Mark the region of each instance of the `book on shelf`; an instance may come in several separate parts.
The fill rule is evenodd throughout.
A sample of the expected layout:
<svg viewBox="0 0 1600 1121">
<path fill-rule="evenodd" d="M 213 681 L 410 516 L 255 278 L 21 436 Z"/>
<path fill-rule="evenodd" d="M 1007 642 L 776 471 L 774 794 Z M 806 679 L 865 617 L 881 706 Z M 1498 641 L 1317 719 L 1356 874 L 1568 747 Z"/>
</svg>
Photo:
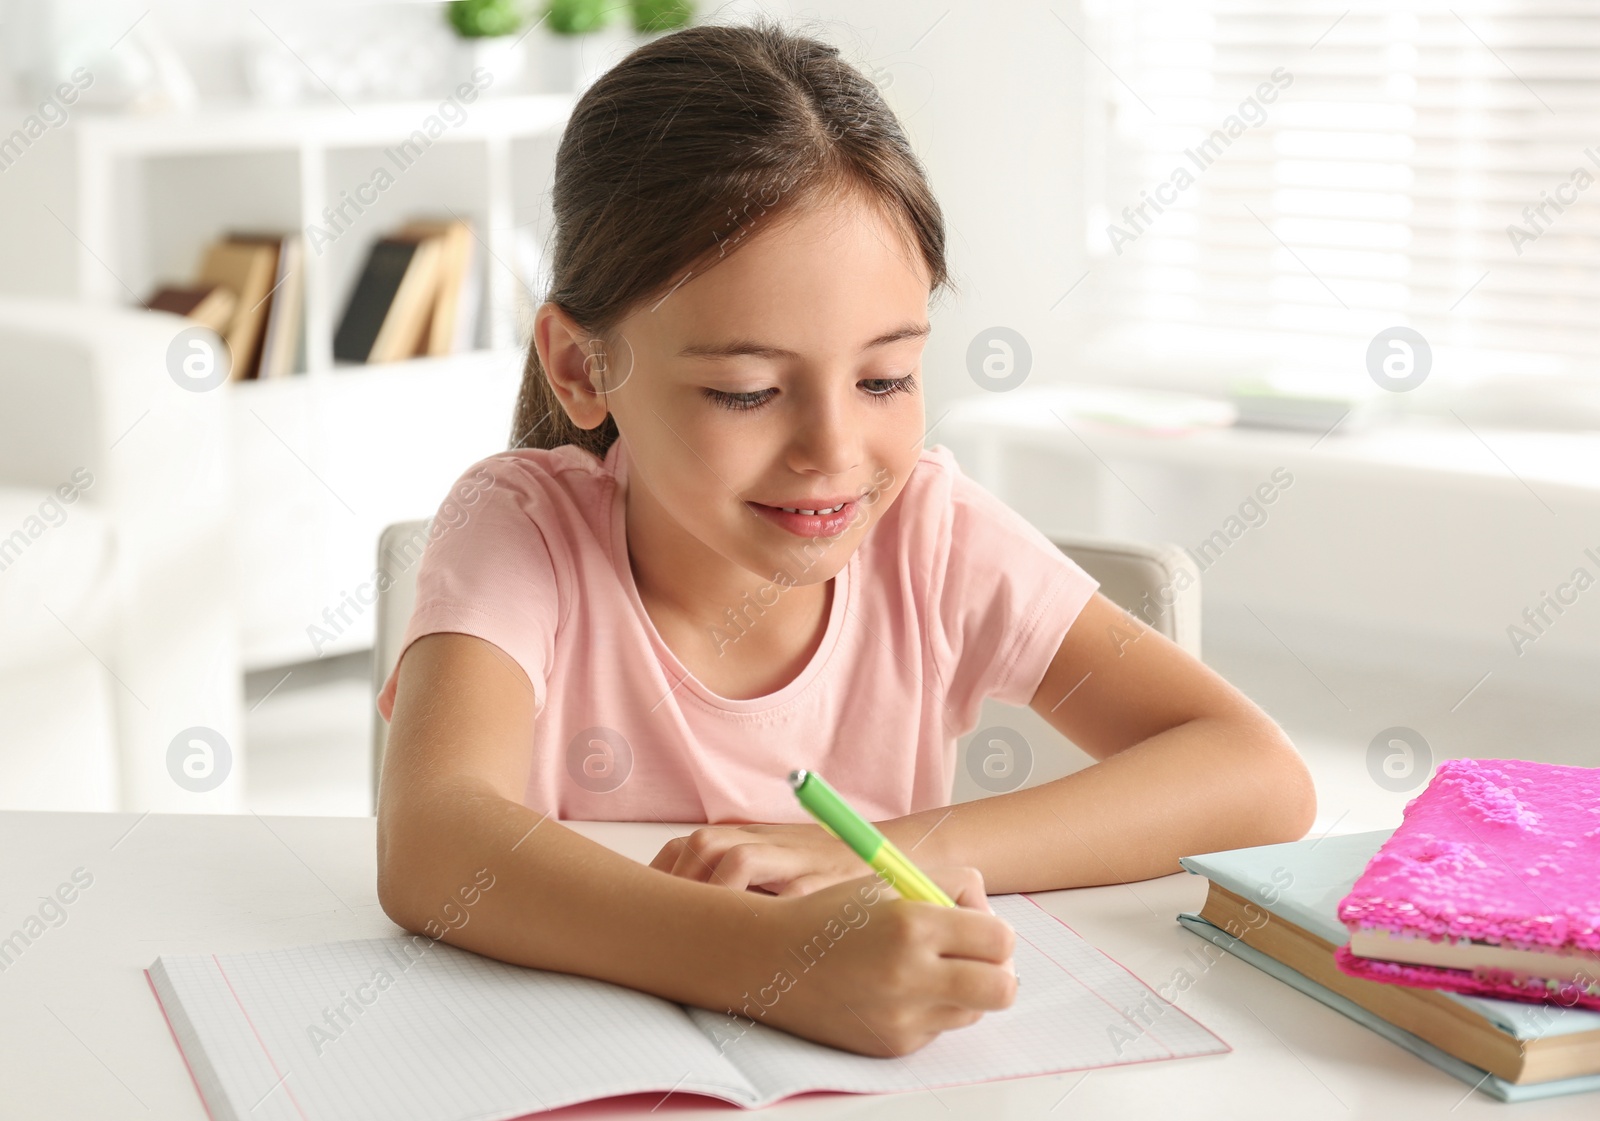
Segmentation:
<svg viewBox="0 0 1600 1121">
<path fill-rule="evenodd" d="M 198 282 L 216 284 L 229 288 L 236 296 L 236 306 L 224 335 L 232 362 L 230 380 L 241 380 L 249 376 L 256 367 L 266 314 L 265 304 L 272 291 L 277 272 L 278 246 L 224 239 L 207 246 L 199 271 Z"/>
<path fill-rule="evenodd" d="M 1211 881 L 1201 912 L 1179 914 L 1178 921 L 1189 931 L 1360 1023 L 1435 1066 L 1501 1100 L 1514 1101 L 1600 1089 L 1600 1013 L 1580 1007 L 1490 998 L 1445 990 L 1391 984 L 1349 975 L 1335 963 L 1335 953 L 1349 938 L 1336 910 L 1393 830 L 1383 830 L 1183 857 L 1180 866 Z"/>
<path fill-rule="evenodd" d="M 415 219 L 406 223 L 399 229 L 399 237 L 439 238 L 440 250 L 436 294 L 428 316 L 421 353 L 430 356 L 445 355 L 471 346 L 460 346 L 461 327 L 468 310 L 463 299 L 466 283 L 474 264 L 474 237 L 470 225 L 464 220 Z"/>
<path fill-rule="evenodd" d="M 275 378 L 289 375 L 294 371 L 300 339 L 303 299 L 303 242 L 298 232 L 231 232 L 224 240 L 235 243 L 255 245 L 271 248 L 275 255 L 273 285 L 263 303 L 264 323 L 261 343 L 250 366 L 243 373 L 244 378 Z"/>
<path fill-rule="evenodd" d="M 333 356 L 340 362 L 365 363 L 390 362 L 416 357 L 446 355 L 474 348 L 482 299 L 482 278 L 476 237 L 468 220 L 422 217 L 410 219 L 373 244 L 354 284 L 335 335 Z"/>
<path fill-rule="evenodd" d="M 216 284 L 202 284 L 186 286 L 162 286 L 144 304 L 150 310 L 161 311 L 185 317 L 209 328 L 220 336 L 226 331 L 237 304 L 237 297 L 229 288 Z"/>
<path fill-rule="evenodd" d="M 416 356 L 426 344 L 426 333 L 437 297 L 443 238 L 439 237 L 397 234 L 381 238 L 373 245 L 359 275 L 334 337 L 334 359 L 357 363 L 392 362 Z"/>
<path fill-rule="evenodd" d="M 275 232 L 231 232 L 206 246 L 195 283 L 162 286 L 144 303 L 147 308 L 179 314 L 208 326 L 226 341 L 231 357 L 230 380 L 286 376 L 294 371 L 300 340 L 303 298 L 303 247 L 299 233 Z"/>
<path fill-rule="evenodd" d="M 469 225 L 468 230 L 467 255 L 457 299 L 455 332 L 451 347 L 452 354 L 476 350 L 479 324 L 484 300 L 484 270 L 481 263 L 484 251 L 476 235 L 472 234 Z"/>
</svg>

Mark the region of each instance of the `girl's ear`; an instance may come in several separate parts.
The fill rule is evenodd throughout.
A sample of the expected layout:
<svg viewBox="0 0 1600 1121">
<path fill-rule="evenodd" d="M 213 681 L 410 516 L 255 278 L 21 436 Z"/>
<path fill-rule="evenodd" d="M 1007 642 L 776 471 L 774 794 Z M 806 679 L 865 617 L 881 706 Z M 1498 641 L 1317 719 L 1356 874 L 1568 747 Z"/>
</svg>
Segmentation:
<svg viewBox="0 0 1600 1121">
<path fill-rule="evenodd" d="M 533 338 L 541 365 L 554 392 L 564 410 L 575 425 L 586 430 L 598 427 L 609 413 L 605 398 L 599 391 L 597 369 L 604 367 L 596 356 L 602 344 L 579 325 L 562 309 L 551 301 L 540 306 L 535 315 Z"/>
</svg>

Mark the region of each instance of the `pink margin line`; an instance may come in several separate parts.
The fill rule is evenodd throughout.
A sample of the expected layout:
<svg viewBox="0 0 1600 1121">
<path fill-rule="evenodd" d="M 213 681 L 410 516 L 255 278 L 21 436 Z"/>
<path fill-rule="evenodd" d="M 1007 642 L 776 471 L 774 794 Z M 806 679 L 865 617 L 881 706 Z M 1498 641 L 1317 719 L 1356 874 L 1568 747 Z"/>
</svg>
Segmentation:
<svg viewBox="0 0 1600 1121">
<path fill-rule="evenodd" d="M 310 1121 L 287 1083 L 286 1078 L 280 1071 L 233 986 L 216 955 L 212 954 L 212 958 L 229 989 L 269 1062 L 279 1082 L 284 1084 L 285 1089 L 297 1112 L 304 1121 Z"/>
<path fill-rule="evenodd" d="M 188 1060 L 187 1056 L 184 1052 L 158 993 L 155 989 L 148 968 L 143 972 L 153 995 L 168 1027 L 171 1036 L 194 1086 L 208 1117 L 214 1121 L 214 1116 L 211 1112 Z M 1142 1060 L 1134 1059 L 1116 1063 L 1092 1067 L 1069 1067 L 1050 1072 L 1041 1072 L 1041 1076 L 1046 1073 L 1062 1074 L 1075 1072 L 1080 1070 L 1089 1071 L 1097 1069 L 1105 1069 L 1106 1065 L 1113 1066 L 1138 1065 L 1149 1062 L 1167 1061 L 1176 1059 L 1177 1057 L 1170 1047 L 1163 1042 L 1156 1036 L 1157 1042 L 1168 1050 L 1168 1056 L 1164 1058 L 1155 1058 Z M 279 1073 L 275 1062 L 269 1052 L 261 1041 L 259 1034 L 244 1007 L 226 974 L 222 969 L 220 962 L 216 960 L 216 955 L 212 955 L 223 978 L 240 1009 L 245 1017 L 273 1068 L 275 1074 Z M 1170 1001 L 1164 1001 L 1169 1006 L 1203 1029 L 1225 1048 L 1226 1053 L 1233 1053 L 1233 1047 L 1205 1025 L 1196 1019 L 1185 1010 Z M 1081 938 L 1077 931 L 1069 924 L 1038 904 L 1031 896 L 1025 893 L 1019 893 L 1025 899 L 1052 919 L 1068 929 Z M 1103 954 L 1137 982 L 1148 990 L 1154 992 L 1152 988 L 1119 961 L 1104 951 L 1090 944 L 1093 949 Z M 805 1096 L 812 1094 L 839 1093 L 854 1096 L 851 1091 L 801 1091 L 796 1094 L 792 1094 L 778 1100 L 787 1100 L 794 1097 Z M 1086 985 L 1074 974 L 1047 955 L 1043 955 L 1064 972 L 1071 976 L 1093 994 L 1100 997 L 1091 987 Z M 291 1089 L 286 1084 L 285 1088 L 299 1113 L 302 1118 L 306 1117 Z M 978 1084 L 986 1080 L 974 1080 L 976 1081 L 951 1084 L 943 1084 L 940 1088 L 948 1088 L 952 1085 L 959 1086 Z M 727 1101 L 714 1095 L 703 1095 L 691 1092 L 691 1096 L 702 1096 L 718 1100 Z M 1126 1014 L 1116 1009 L 1101 997 L 1103 1003 L 1106 1003 L 1126 1019 Z M 573 1103 L 574 1106 L 582 1106 L 592 1104 L 587 1102 L 585 1103 Z M 1199 1058 L 1205 1056 L 1183 1056 L 1189 1058 Z M 599 1101 L 605 1099 L 594 1099 L 591 1101 Z M 1154 1035 L 1153 1031 L 1149 1033 Z M 532 1116 L 532 1114 L 523 1116 Z"/>
<path fill-rule="evenodd" d="M 1196 1019 L 1174 1002 L 1167 1000 L 1119 961 L 1104 951 L 1089 943 L 1084 939 L 1085 943 L 1112 961 L 1130 977 L 1153 994 L 1170 1008 L 1182 1015 L 1192 1023 L 1199 1027 L 1225 1048 L 1227 1053 L 1232 1053 L 1234 1049 L 1224 1040 L 1208 1027 Z M 1020 893 L 1024 899 L 1037 908 L 1050 918 L 1070 930 L 1082 940 L 1081 935 L 1067 923 L 1041 906 L 1029 895 L 1025 893 Z M 1178 1058 L 1170 1046 L 1164 1043 L 1148 1025 L 1137 1024 L 1154 1037 L 1159 1044 L 1168 1050 L 1168 1058 L 1174 1059 Z M 1083 985 L 1088 991 L 1092 992 L 1126 1020 L 1132 1023 L 1138 1023 L 1129 1018 L 1126 1013 L 1114 1008 L 1089 986 Z M 1085 984 L 1067 969 L 1048 955 L 1044 955 L 1081 985 Z M 1132 1060 L 1136 1062 L 1149 1060 Z M 1198 1056 L 1183 1056 L 1187 1057 L 1200 1057 Z"/>
<path fill-rule="evenodd" d="M 152 993 L 155 998 L 174 1043 L 178 1050 L 184 1065 L 208 1118 L 215 1120 L 203 1093 L 180 1043 L 164 1006 L 150 976 L 149 969 L 142 970 Z"/>
<path fill-rule="evenodd" d="M 922 1090 L 890 1091 L 822 1090 L 802 1090 L 785 1096 L 764 1107 L 744 1107 L 753 1112 L 769 1108 L 771 1104 L 801 1096 L 832 1094 L 863 1097 L 886 1097 L 892 1094 L 906 1096 L 934 1090 L 1016 1081 L 1027 1078 L 1040 1078 L 1079 1072 L 1091 1073 L 1098 1070 L 1187 1059 L 1196 1061 L 1210 1057 L 1213 1053 L 1188 1056 L 1156 1056 L 1145 1059 L 1134 1059 L 1090 1066 L 1073 1066 L 1001 1078 L 982 1078 L 959 1082 L 933 1084 Z M 728 1100 L 697 1091 L 671 1091 L 680 1095 L 686 1094 L 721 1101 Z M 1219 1038 L 1214 1036 L 1231 1054 L 1233 1049 Z M 558 1108 L 571 1109 L 576 1105 Z"/>
<path fill-rule="evenodd" d="M 1124 1011 L 1113 1005 L 1107 1000 L 1095 989 L 1084 982 L 1074 973 L 1025 937 L 1018 935 L 1033 948 L 1064 973 L 1070 977 L 1088 992 L 1120 1016 L 1135 1029 L 1138 1034 L 1148 1035 L 1167 1051 L 1166 1059 L 1173 1059 L 1178 1058 L 1172 1048 L 1163 1041 L 1150 1025 L 1135 1020 Z M 1117 963 L 1120 968 L 1142 986 L 1153 993 L 1153 990 L 1135 975 Z M 1169 1007 L 1176 1007 L 1162 998 L 1159 993 L 1154 993 L 1160 999 Z"/>
</svg>

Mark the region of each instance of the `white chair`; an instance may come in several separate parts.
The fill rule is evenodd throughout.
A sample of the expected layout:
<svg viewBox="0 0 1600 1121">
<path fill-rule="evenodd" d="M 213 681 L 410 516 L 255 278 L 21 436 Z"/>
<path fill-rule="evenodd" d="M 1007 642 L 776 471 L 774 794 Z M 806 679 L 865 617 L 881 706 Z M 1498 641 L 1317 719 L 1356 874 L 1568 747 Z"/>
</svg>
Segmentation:
<svg viewBox="0 0 1600 1121">
<path fill-rule="evenodd" d="M 0 809 L 107 811 L 118 809 L 117 682 L 92 651 L 108 651 L 115 612 L 109 593 L 115 543 L 107 518 L 88 495 L 69 480 L 62 492 L 35 487 L 0 485 L 0 636 L 0 723 L 6 728 L 0 752 Z"/>
<path fill-rule="evenodd" d="M 1200 657 L 1200 572 L 1194 560 L 1181 547 L 1084 536 L 1054 539 L 1057 546 L 1100 583 L 1100 592 L 1196 657 Z M 982 707 L 979 725 L 967 748 L 982 758 L 958 769 L 952 801 L 964 801 L 1006 789 L 1015 789 L 1049 780 L 1076 769 L 1086 760 L 1061 751 L 1062 737 L 1032 710 L 1005 705 L 990 699 Z M 416 593 L 416 574 L 430 522 L 423 520 L 391 524 L 380 535 L 377 564 L 391 575 L 391 585 L 377 595 L 373 667 L 375 698 L 399 658 L 399 644 L 408 624 Z M 1026 773 L 1004 775 L 983 764 L 993 743 L 995 752 L 1016 751 L 1017 745 L 999 727 L 1023 737 L 1028 755 Z M 388 724 L 372 707 L 373 803 L 374 807 Z M 1014 753 L 1002 761 L 1014 768 L 1019 764 Z"/>
<path fill-rule="evenodd" d="M 182 388 L 168 372 L 169 346 L 188 322 L 166 314 L 75 301 L 0 297 L 0 540 L 0 636 L 0 808 L 226 812 L 242 809 L 242 688 L 232 581 L 235 566 L 225 393 Z M 232 746 L 230 777 L 208 790 L 180 784 L 169 765 L 169 748 L 179 732 L 198 725 L 214 730 Z"/>
<path fill-rule="evenodd" d="M 391 524 L 380 533 L 377 555 L 378 568 L 390 576 L 389 587 L 380 585 L 376 604 L 372 694 L 375 701 L 401 653 L 399 645 L 409 622 L 415 600 L 417 571 L 432 519 L 422 519 Z M 372 807 L 377 807 L 377 790 L 388 726 L 373 704 L 369 713 L 372 723 Z"/>
</svg>

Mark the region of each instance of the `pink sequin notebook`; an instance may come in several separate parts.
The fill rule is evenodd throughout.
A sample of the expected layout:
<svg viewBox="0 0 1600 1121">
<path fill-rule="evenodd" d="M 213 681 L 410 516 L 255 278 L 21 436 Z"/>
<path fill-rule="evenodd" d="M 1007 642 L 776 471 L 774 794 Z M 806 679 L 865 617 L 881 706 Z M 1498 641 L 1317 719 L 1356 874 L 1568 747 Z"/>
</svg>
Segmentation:
<svg viewBox="0 0 1600 1121">
<path fill-rule="evenodd" d="M 1600 1008 L 1600 769 L 1515 760 L 1454 759 L 1443 761 L 1425 789 L 1405 806 L 1403 820 L 1338 905 L 1338 917 L 1350 931 L 1350 942 L 1336 951 L 1335 962 L 1344 973 L 1370 980 L 1525 1001 Z"/>
</svg>

